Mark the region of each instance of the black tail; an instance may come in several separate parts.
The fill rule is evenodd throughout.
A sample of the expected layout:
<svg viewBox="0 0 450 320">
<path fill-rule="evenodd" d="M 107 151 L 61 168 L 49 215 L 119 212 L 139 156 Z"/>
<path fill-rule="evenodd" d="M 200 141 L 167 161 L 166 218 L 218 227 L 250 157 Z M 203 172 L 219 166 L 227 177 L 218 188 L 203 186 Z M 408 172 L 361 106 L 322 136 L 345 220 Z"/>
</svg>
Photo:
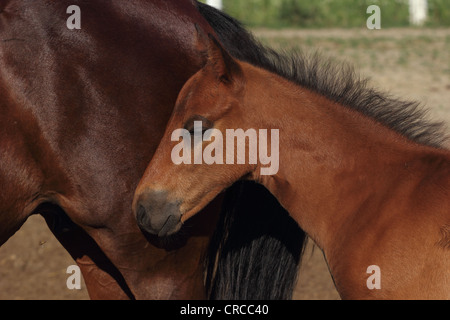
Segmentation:
<svg viewBox="0 0 450 320">
<path fill-rule="evenodd" d="M 206 285 L 210 299 L 291 299 L 296 281 L 298 268 L 306 241 L 306 235 L 273 196 L 263 186 L 250 182 L 238 182 L 227 191 L 222 212 L 217 228 L 210 244 L 206 264 Z M 271 49 L 263 46 L 236 20 L 220 11 L 199 2 L 198 7 L 200 12 L 214 29 L 221 42 L 230 54 L 236 58 L 260 66 L 267 65 Z"/>
</svg>

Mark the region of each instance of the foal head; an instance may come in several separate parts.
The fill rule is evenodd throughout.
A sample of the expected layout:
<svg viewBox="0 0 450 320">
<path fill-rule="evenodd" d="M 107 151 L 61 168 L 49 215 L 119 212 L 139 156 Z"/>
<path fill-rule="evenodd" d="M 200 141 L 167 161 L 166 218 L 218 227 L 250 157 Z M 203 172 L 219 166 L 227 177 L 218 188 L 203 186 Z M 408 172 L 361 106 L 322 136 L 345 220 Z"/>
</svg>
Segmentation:
<svg viewBox="0 0 450 320">
<path fill-rule="evenodd" d="M 235 143 L 231 150 L 225 148 L 227 129 L 240 129 L 247 130 L 251 116 L 244 113 L 242 106 L 245 92 L 244 64 L 234 59 L 225 51 L 214 37 L 206 35 L 198 29 L 197 36 L 197 47 L 204 60 L 204 67 L 187 82 L 180 92 L 172 115 L 160 144 L 141 180 L 136 191 L 133 203 L 133 207 L 139 226 L 149 233 L 164 236 L 177 232 L 186 220 L 197 213 L 225 189 L 239 179 L 250 177 L 259 164 L 227 164 L 226 157 L 232 153 L 233 158 L 237 148 L 245 148 L 248 155 L 248 147 Z M 233 161 L 238 163 L 243 161 Z"/>
</svg>

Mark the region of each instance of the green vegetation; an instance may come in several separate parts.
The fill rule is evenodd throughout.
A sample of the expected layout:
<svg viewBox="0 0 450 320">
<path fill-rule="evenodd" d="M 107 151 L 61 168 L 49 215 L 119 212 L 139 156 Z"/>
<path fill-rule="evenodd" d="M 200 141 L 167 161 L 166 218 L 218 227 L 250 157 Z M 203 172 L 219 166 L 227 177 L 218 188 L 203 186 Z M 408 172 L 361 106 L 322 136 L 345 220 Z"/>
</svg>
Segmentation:
<svg viewBox="0 0 450 320">
<path fill-rule="evenodd" d="M 409 17 L 408 0 L 292 0 L 224 0 L 224 10 L 250 27 L 282 28 L 286 27 L 313 28 L 335 28 L 366 27 L 366 21 L 369 16 L 366 12 L 368 5 L 377 4 L 381 8 L 382 28 L 409 26 Z M 442 26 L 450 26 L 450 0 L 428 0 L 429 12 L 427 26 L 435 27 Z"/>
</svg>

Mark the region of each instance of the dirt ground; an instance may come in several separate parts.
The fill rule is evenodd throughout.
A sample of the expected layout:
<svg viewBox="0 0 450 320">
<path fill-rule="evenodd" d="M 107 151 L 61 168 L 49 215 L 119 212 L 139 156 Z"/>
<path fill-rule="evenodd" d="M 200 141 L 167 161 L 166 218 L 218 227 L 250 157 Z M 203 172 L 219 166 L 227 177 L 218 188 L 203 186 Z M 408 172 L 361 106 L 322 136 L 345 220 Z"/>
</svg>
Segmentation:
<svg viewBox="0 0 450 320">
<path fill-rule="evenodd" d="M 450 123 L 450 29 L 387 29 L 383 30 L 286 30 L 282 31 L 262 30 L 255 30 L 256 35 L 266 42 L 276 47 L 297 48 L 301 45 L 310 48 L 318 49 L 327 55 L 353 63 L 363 75 L 372 79 L 372 85 L 404 98 L 421 101 L 430 109 L 430 117 Z M 43 219 L 39 216 L 32 216 L 24 225 L 9 241 L 0 248 L 0 299 L 88 299 L 86 288 L 83 282 L 81 290 L 68 290 L 66 286 L 68 275 L 65 269 L 74 262 L 48 230 Z M 310 243 L 305 254 L 294 299 L 339 299 L 321 251 Z"/>
</svg>

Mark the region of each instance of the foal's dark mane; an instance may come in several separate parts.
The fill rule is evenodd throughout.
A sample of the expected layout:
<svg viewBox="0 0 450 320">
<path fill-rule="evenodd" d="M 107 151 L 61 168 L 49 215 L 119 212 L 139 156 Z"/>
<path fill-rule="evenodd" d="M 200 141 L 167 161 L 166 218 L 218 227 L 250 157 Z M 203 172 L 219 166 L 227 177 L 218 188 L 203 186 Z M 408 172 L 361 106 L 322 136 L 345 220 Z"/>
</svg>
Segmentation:
<svg viewBox="0 0 450 320">
<path fill-rule="evenodd" d="M 440 148 L 446 139 L 444 122 L 435 122 L 427 119 L 427 110 L 423 108 L 419 102 L 398 99 L 368 86 L 369 79 L 362 79 L 348 63 L 338 63 L 323 58 L 318 54 L 305 54 L 301 52 L 294 52 L 287 55 L 281 54 L 261 45 L 258 49 L 265 53 L 266 59 L 260 62 L 258 66 L 277 74 L 301 86 L 316 92 L 342 105 L 350 108 L 372 118 L 417 143 Z"/>
<path fill-rule="evenodd" d="M 368 79 L 362 79 L 348 63 L 341 62 L 337 63 L 323 57 L 317 53 L 307 54 L 303 52 L 278 52 L 260 43 L 248 32 L 244 30 L 236 34 L 235 26 L 240 23 L 227 16 L 227 20 L 219 19 L 215 21 L 220 26 L 216 26 L 221 32 L 235 34 L 234 42 L 243 50 L 239 53 L 229 51 L 236 58 L 281 76 L 301 86 L 316 92 L 328 98 L 333 101 L 362 113 L 367 116 L 372 118 L 417 143 L 440 148 L 446 139 L 446 127 L 443 122 L 434 122 L 427 119 L 427 111 L 418 102 L 401 100 L 368 86 Z"/>
</svg>

